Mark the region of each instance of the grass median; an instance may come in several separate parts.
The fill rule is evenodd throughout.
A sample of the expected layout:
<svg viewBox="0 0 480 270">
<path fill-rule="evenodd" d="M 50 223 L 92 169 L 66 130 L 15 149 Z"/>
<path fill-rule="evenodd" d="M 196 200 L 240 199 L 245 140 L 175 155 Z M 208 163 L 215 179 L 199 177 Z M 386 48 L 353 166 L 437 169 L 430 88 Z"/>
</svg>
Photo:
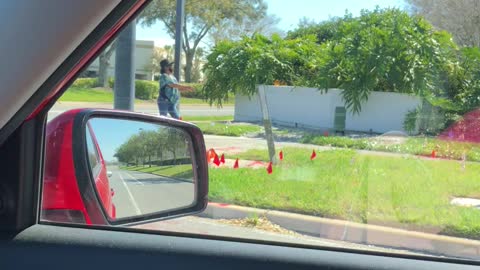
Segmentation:
<svg viewBox="0 0 480 270">
<path fill-rule="evenodd" d="M 412 137 L 406 138 L 402 143 L 383 143 L 381 137 L 353 139 L 355 138 L 333 136 L 327 137 L 318 135 L 306 134 L 300 142 L 313 144 L 321 146 L 329 146 L 342 148 L 377 151 L 399 153 L 416 155 L 429 156 L 435 149 L 436 157 L 461 160 L 463 155 L 465 154 L 465 158 L 470 161 L 480 161 L 480 145 L 478 144 L 442 140 L 434 138 L 418 137 Z"/>
<path fill-rule="evenodd" d="M 202 133 L 212 135 L 229 136 L 236 137 L 243 136 L 254 133 L 262 132 L 262 127 L 255 125 L 247 124 L 225 123 L 219 122 L 203 123 L 197 122 L 199 123 L 194 123 L 204 132 Z"/>
<path fill-rule="evenodd" d="M 269 209 L 274 209 L 357 222 L 383 225 L 475 239 L 480 239 L 480 209 L 452 206 L 449 201 L 458 196 L 463 197 L 480 198 L 480 163 L 467 163 L 464 169 L 460 162 L 447 160 L 428 160 L 412 157 L 396 157 L 360 154 L 350 150 L 336 150 L 320 152 L 315 160 L 310 161 L 310 151 L 303 149 L 287 148 L 283 150 L 286 159 L 275 167 L 273 174 L 268 175 L 265 170 L 244 168 L 236 170 L 225 168 L 217 168 L 210 170 L 210 185 L 209 199 L 213 201 Z M 259 160 L 267 160 L 267 152 L 255 150 L 242 154 L 241 158 Z"/>
<path fill-rule="evenodd" d="M 217 116 L 197 116 L 185 115 L 183 118 L 183 120 L 187 121 L 196 122 L 207 122 L 216 121 L 214 122 L 223 121 L 233 121 L 234 119 L 233 115 Z"/>
<path fill-rule="evenodd" d="M 97 88 L 87 88 L 71 87 L 60 97 L 59 101 L 64 102 L 92 102 L 113 103 L 114 97 L 113 91 L 111 89 Z M 198 98 L 191 98 L 181 97 L 181 104 L 190 105 L 209 105 L 208 101 Z M 224 106 L 233 105 L 234 103 L 232 98 L 232 100 L 223 104 Z M 136 99 L 136 102 L 148 102 L 148 101 Z"/>
<path fill-rule="evenodd" d="M 125 170 L 136 171 L 166 177 L 171 177 L 179 179 L 192 180 L 193 178 L 193 169 L 191 164 L 185 164 L 181 165 L 157 166 L 124 166 L 119 169 Z"/>
</svg>

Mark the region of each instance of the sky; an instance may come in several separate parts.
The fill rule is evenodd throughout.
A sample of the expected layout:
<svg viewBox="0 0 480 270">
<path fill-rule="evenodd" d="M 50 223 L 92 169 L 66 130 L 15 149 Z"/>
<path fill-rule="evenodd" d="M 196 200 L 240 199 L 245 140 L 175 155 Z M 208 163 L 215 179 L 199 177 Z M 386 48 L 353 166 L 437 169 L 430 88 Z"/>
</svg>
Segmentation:
<svg viewBox="0 0 480 270">
<path fill-rule="evenodd" d="M 154 131 L 159 129 L 160 125 L 130 120 L 113 119 L 103 118 L 96 118 L 88 120 L 92 128 L 105 161 L 113 161 L 117 159 L 114 157 L 115 151 L 133 135 L 138 134 L 142 130 L 148 131 L 150 130 Z"/>
<path fill-rule="evenodd" d="M 301 18 L 306 17 L 318 21 L 316 22 L 327 20 L 332 17 L 343 16 L 347 9 L 355 16 L 359 15 L 362 9 L 367 9 L 371 10 L 378 6 L 382 8 L 391 7 L 405 8 L 404 0 L 265 0 L 268 5 L 268 13 L 273 14 L 281 19 L 278 25 L 285 33 L 295 28 Z M 137 40 L 154 40 L 155 46 L 162 47 L 165 45 L 173 45 L 174 41 L 166 32 L 162 24 L 159 22 L 148 28 L 137 24 L 136 33 Z"/>
</svg>

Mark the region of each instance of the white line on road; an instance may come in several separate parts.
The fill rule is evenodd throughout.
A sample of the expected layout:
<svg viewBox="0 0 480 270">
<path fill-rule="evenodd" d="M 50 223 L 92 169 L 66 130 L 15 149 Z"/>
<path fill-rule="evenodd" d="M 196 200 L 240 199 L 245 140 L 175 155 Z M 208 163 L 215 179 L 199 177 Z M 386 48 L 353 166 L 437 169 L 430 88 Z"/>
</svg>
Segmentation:
<svg viewBox="0 0 480 270">
<path fill-rule="evenodd" d="M 124 171 L 125 174 L 129 176 L 129 177 L 135 181 L 136 181 L 136 183 L 140 185 L 145 185 L 140 181 L 139 181 L 129 173 L 125 172 Z"/>
<path fill-rule="evenodd" d="M 118 173 L 120 174 L 118 174 L 122 182 L 122 183 L 126 189 L 131 201 L 137 215 L 141 215 L 142 214 L 140 209 L 137 204 L 131 192 L 128 187 L 128 186 L 125 182 L 124 178 L 121 176 L 121 172 Z"/>
</svg>

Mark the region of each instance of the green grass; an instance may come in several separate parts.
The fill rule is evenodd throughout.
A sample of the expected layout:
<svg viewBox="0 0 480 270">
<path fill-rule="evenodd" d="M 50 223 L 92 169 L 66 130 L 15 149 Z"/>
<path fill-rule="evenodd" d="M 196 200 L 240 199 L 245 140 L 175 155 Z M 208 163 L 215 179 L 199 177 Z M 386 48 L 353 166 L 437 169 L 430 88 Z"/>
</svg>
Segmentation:
<svg viewBox="0 0 480 270">
<path fill-rule="evenodd" d="M 228 115 L 224 116 L 185 116 L 184 115 L 183 120 L 188 121 L 193 121 L 191 122 L 200 121 L 233 121 L 233 115 Z"/>
<path fill-rule="evenodd" d="M 261 127 L 256 125 L 242 124 L 229 124 L 218 122 L 212 122 L 210 123 L 196 123 L 198 127 L 202 130 L 204 134 L 218 135 L 225 136 L 230 136 L 237 137 L 246 135 L 252 133 L 259 133 L 262 129 Z"/>
<path fill-rule="evenodd" d="M 180 103 L 182 104 L 195 105 L 209 105 L 208 101 L 198 98 L 191 98 L 181 97 Z M 231 106 L 235 104 L 234 101 L 234 99 L 228 99 L 230 100 L 225 102 L 221 105 L 226 106 Z M 216 105 L 211 105 L 214 106 Z"/>
<path fill-rule="evenodd" d="M 265 170 L 243 168 L 236 170 L 225 168 L 210 169 L 210 178 L 209 197 L 211 201 L 228 203 L 268 209 L 275 209 L 371 224 L 377 224 L 463 237 L 480 239 L 480 210 L 449 205 L 449 201 L 456 196 L 474 197 L 480 198 L 480 164 L 468 162 L 464 171 L 459 161 L 437 160 L 427 160 L 416 158 L 378 156 L 359 154 L 351 150 L 337 150 L 318 152 L 317 160 L 310 161 L 310 151 L 305 149 L 283 148 L 285 160 L 275 167 L 272 175 L 268 175 Z M 267 151 L 254 150 L 245 153 L 240 157 L 248 159 L 267 159 Z"/>
<path fill-rule="evenodd" d="M 337 137 L 333 136 L 327 137 L 315 135 L 307 135 L 302 138 L 302 143 L 309 143 L 324 146 L 329 145 L 335 147 L 354 149 L 368 150 L 399 153 L 418 155 L 430 156 L 433 150 L 435 149 L 437 157 L 461 160 L 464 152 L 467 160 L 474 161 L 480 161 L 480 145 L 478 144 L 447 141 L 431 138 L 425 138 L 415 137 L 407 138 L 404 143 L 396 144 L 388 144 L 382 143 L 377 140 L 370 138 L 354 139 L 346 137 Z"/>
<path fill-rule="evenodd" d="M 113 103 L 113 93 L 111 90 L 97 89 L 86 89 L 71 87 L 60 97 L 59 101 L 70 102 L 98 102 Z"/>
<path fill-rule="evenodd" d="M 171 177 L 188 180 L 193 180 L 193 170 L 192 165 L 188 164 L 183 165 L 160 166 L 150 166 L 152 167 L 144 166 L 135 166 L 121 167 L 121 169 L 126 170 L 142 172 L 162 176 Z"/>
<path fill-rule="evenodd" d="M 113 103 L 114 97 L 112 89 L 92 88 L 85 88 L 71 87 L 60 97 L 59 101 L 66 102 L 92 102 Z M 209 105 L 206 101 L 196 98 L 181 98 L 181 104 L 196 105 Z M 222 105 L 233 105 L 234 103 L 233 99 Z M 136 102 L 145 102 L 137 99 Z"/>
</svg>

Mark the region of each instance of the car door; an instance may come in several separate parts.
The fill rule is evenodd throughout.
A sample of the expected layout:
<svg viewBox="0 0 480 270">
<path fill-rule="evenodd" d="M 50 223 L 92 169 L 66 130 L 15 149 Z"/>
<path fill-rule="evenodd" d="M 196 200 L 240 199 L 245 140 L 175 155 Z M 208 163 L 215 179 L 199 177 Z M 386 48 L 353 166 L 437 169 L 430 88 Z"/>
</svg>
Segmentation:
<svg viewBox="0 0 480 270">
<path fill-rule="evenodd" d="M 478 262 L 456 258 L 410 254 L 399 254 L 350 248 L 327 247 L 285 243 L 229 237 L 163 231 L 157 232 L 141 229 L 133 231 L 123 227 L 87 226 L 76 224 L 40 220 L 42 181 L 48 174 L 48 165 L 44 170 L 43 161 L 49 142 L 44 143 L 48 111 L 55 101 L 86 65 L 93 60 L 115 35 L 141 11 L 149 1 L 113 1 L 101 3 L 97 1 L 70 2 L 52 1 L 48 8 L 40 6 L 22 19 L 28 21 L 25 25 L 33 25 L 43 18 L 47 23 L 38 30 L 49 32 L 54 24 L 63 30 L 51 35 L 52 49 L 39 41 L 38 48 L 39 59 L 46 71 L 35 75 L 33 67 L 39 67 L 34 59 L 27 61 L 23 57 L 23 67 L 32 67 L 25 72 L 37 81 L 27 85 L 19 80 L 15 82 L 1 78 L 9 83 L 2 93 L 9 97 L 2 104 L 3 116 L 1 120 L 3 127 L 0 133 L 0 166 L 4 176 L 0 183 L 0 265 L 2 269 L 24 269 L 36 267 L 52 269 L 128 269 L 141 267 L 150 268 L 165 267 L 179 269 L 262 269 L 266 268 L 285 269 L 468 269 L 477 268 Z M 102 175 L 100 181 L 106 181 L 100 153 L 93 147 L 92 163 Z M 34 2 L 19 1 L 9 3 L 7 11 L 12 13 L 19 10 L 26 12 L 25 6 Z M 60 59 L 40 58 L 46 49 L 56 50 Z M 57 14 L 70 14 L 71 23 L 61 25 L 63 17 L 58 17 L 54 20 L 48 20 Z M 100 197 L 108 198 L 109 188 L 102 182 Z M 56 43 L 68 43 L 71 39 L 77 41 L 68 46 L 53 48 Z M 2 16 L 6 21 L 3 27 L 12 21 L 19 23 L 16 18 Z M 14 98 L 7 95 L 8 90 L 19 94 Z M 96 145 L 92 135 L 91 147 Z M 74 17 L 76 10 L 82 13 Z M 12 35 L 13 30 L 4 32 Z"/>
</svg>

